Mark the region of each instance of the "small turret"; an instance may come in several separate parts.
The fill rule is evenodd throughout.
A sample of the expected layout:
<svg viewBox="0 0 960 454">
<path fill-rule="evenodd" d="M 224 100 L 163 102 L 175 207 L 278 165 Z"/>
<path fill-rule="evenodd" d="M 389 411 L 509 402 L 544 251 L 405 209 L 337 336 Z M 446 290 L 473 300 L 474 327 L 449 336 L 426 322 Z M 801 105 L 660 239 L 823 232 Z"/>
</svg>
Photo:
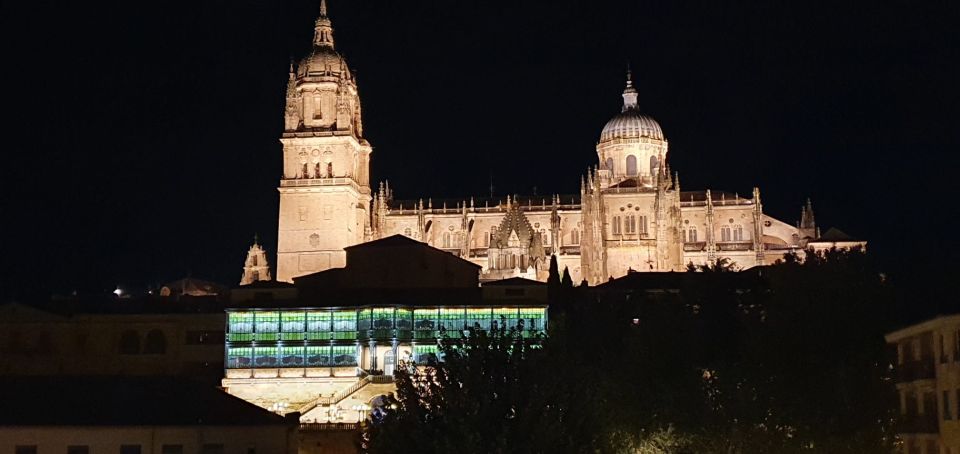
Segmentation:
<svg viewBox="0 0 960 454">
<path fill-rule="evenodd" d="M 802 209 L 800 225 L 799 226 L 799 234 L 801 241 L 805 244 L 806 241 L 812 240 L 817 238 L 817 229 L 811 200 L 808 198 L 805 205 Z"/>
<path fill-rule="evenodd" d="M 243 274 L 240 283 L 241 286 L 252 284 L 258 281 L 268 281 L 272 280 L 268 262 L 267 261 L 265 250 L 259 245 L 257 236 L 255 236 L 253 244 L 248 251 L 243 270 Z"/>
</svg>

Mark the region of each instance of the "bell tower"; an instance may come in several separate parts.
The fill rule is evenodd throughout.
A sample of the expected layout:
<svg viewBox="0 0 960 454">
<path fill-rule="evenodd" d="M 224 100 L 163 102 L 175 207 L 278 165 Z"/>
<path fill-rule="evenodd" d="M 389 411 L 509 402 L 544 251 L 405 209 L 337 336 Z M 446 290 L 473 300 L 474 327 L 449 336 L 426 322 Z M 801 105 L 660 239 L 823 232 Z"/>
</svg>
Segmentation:
<svg viewBox="0 0 960 454">
<path fill-rule="evenodd" d="M 289 282 L 295 277 L 345 265 L 345 247 L 363 242 L 369 226 L 371 194 L 369 183 L 369 163 L 372 146 L 363 138 L 360 103 L 356 81 L 345 61 L 334 49 L 332 22 L 327 14 L 326 0 L 321 0 L 319 16 L 316 21 L 312 52 L 291 69 L 286 92 L 286 106 L 284 114 L 284 132 L 280 140 L 283 146 L 283 172 L 278 190 L 280 194 L 278 233 L 277 280 Z"/>
</svg>

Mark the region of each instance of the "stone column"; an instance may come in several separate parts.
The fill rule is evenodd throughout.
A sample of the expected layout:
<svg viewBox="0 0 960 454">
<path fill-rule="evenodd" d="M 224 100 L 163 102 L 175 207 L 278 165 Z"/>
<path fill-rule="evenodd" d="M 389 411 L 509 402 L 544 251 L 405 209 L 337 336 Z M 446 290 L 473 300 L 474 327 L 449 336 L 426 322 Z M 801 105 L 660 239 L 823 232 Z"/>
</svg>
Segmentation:
<svg viewBox="0 0 960 454">
<path fill-rule="evenodd" d="M 371 338 L 369 342 L 370 360 L 369 370 L 373 370 L 377 369 L 376 341 Z"/>
</svg>

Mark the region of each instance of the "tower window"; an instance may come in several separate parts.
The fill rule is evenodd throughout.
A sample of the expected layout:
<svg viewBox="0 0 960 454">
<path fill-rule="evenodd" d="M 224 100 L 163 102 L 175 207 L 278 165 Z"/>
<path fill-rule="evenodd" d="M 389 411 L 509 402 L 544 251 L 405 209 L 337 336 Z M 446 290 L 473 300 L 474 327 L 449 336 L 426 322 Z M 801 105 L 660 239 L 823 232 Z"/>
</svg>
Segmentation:
<svg viewBox="0 0 960 454">
<path fill-rule="evenodd" d="M 621 217 L 619 216 L 614 216 L 613 220 L 612 231 L 614 235 L 618 235 L 621 234 Z"/>
<path fill-rule="evenodd" d="M 578 230 L 574 229 L 571 233 L 571 243 L 574 245 L 578 245 L 580 242 L 580 235 Z"/>
<path fill-rule="evenodd" d="M 318 94 L 314 96 L 314 100 L 313 119 L 323 119 L 322 110 L 322 101 L 321 96 Z"/>
<path fill-rule="evenodd" d="M 333 173 L 333 166 L 332 162 L 327 162 L 327 170 L 326 168 L 328 178 L 333 178 L 334 174 Z"/>
<path fill-rule="evenodd" d="M 632 176 L 636 176 L 638 173 L 637 158 L 633 155 L 629 155 L 626 159 L 626 165 L 627 175 Z"/>
<path fill-rule="evenodd" d="M 613 171 L 614 164 L 614 160 L 612 158 L 608 158 L 606 159 L 605 168 L 606 170 Z"/>
<path fill-rule="evenodd" d="M 314 166 L 314 176 L 315 178 L 319 178 L 322 176 L 321 173 L 321 167 L 319 162 L 316 162 Z"/>
<path fill-rule="evenodd" d="M 655 169 L 659 168 L 659 161 L 657 156 L 651 156 L 650 161 L 650 166 L 651 174 L 653 174 Z"/>
</svg>

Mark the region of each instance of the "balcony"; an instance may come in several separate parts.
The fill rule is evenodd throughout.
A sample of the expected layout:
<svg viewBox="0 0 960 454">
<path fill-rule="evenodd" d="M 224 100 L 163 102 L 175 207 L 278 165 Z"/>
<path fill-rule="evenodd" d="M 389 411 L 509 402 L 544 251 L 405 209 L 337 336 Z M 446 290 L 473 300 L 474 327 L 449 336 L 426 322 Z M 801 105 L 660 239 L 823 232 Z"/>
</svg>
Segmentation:
<svg viewBox="0 0 960 454">
<path fill-rule="evenodd" d="M 897 382 L 910 382 L 918 380 L 931 380 L 935 378 L 935 368 L 933 358 L 923 360 L 906 362 L 896 368 L 897 378 Z"/>
<path fill-rule="evenodd" d="M 939 433 L 939 427 L 936 414 L 925 414 L 923 415 L 903 415 L 897 423 L 897 432 L 907 434 L 935 434 Z"/>
<path fill-rule="evenodd" d="M 723 251 L 747 251 L 753 249 L 753 243 L 750 241 L 735 241 L 733 242 L 721 242 L 717 243 L 718 250 Z"/>
</svg>

